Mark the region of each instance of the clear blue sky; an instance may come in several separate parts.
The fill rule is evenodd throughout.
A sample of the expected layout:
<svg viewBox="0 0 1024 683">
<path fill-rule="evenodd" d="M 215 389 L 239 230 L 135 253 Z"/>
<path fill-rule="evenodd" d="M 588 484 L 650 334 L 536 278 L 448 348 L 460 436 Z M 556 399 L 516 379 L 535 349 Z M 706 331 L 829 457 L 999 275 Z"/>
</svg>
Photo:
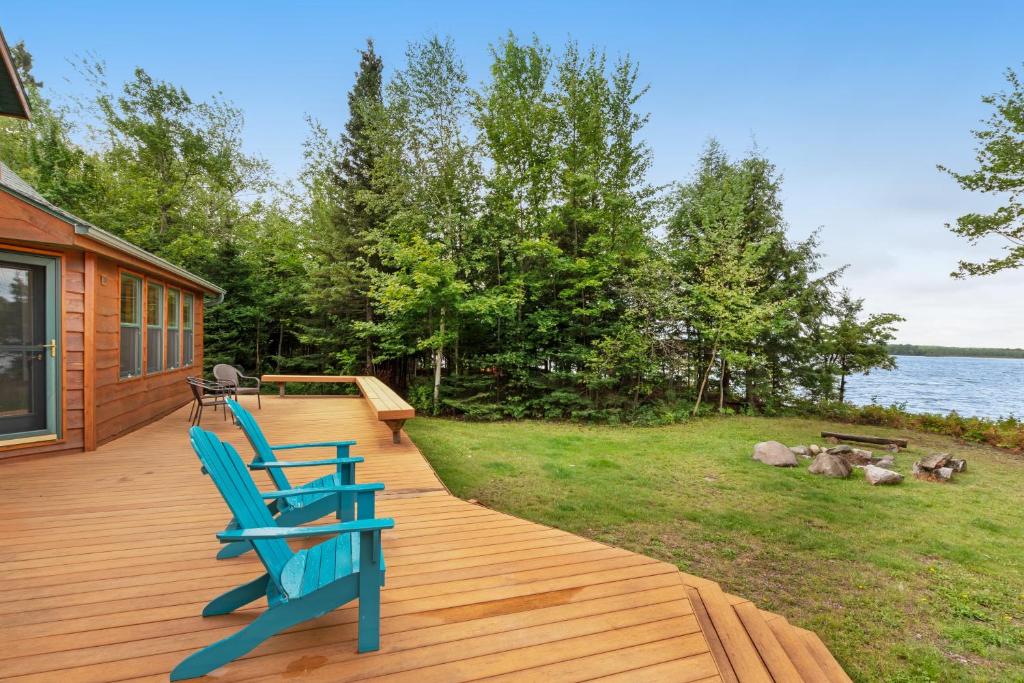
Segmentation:
<svg viewBox="0 0 1024 683">
<path fill-rule="evenodd" d="M 1024 272 L 965 282 L 947 277 L 966 247 L 942 225 L 965 211 L 993 207 L 992 201 L 966 194 L 934 168 L 936 163 L 968 168 L 974 156 L 969 130 L 988 113 L 978 97 L 1002 88 L 1005 68 L 1024 64 L 1024 2 L 807 2 L 803 3 L 557 2 L 193 2 L 36 2 L 3 3 L 0 22 L 10 43 L 24 39 L 37 60 L 37 73 L 51 91 L 71 89 L 64 79 L 75 75 L 67 60 L 91 52 L 108 63 L 111 83 L 122 82 L 137 64 L 202 98 L 220 90 L 246 112 L 246 147 L 270 160 L 281 178 L 293 177 L 300 165 L 307 113 L 337 130 L 345 119 L 345 100 L 365 37 L 373 37 L 389 71 L 401 62 L 406 43 L 436 33 L 453 36 L 474 84 L 486 78 L 489 45 L 511 29 L 522 37 L 535 33 L 556 47 L 569 38 L 635 57 L 651 90 L 641 104 L 652 114 L 647 136 L 655 154 L 654 181 L 686 179 L 706 138 L 716 136 L 736 155 L 750 148 L 753 140 L 784 172 L 786 212 L 794 238 L 821 226 L 829 265 L 851 264 L 844 282 L 875 311 L 896 311 L 907 318 L 899 338 L 907 342 L 1024 347 Z"/>
</svg>

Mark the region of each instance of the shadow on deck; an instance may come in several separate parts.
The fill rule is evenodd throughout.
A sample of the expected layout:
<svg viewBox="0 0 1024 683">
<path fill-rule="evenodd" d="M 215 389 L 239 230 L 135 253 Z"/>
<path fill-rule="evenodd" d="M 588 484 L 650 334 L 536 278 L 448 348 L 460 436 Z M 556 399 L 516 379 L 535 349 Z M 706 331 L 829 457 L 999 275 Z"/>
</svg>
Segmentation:
<svg viewBox="0 0 1024 683">
<path fill-rule="evenodd" d="M 619 681 L 849 681 L 818 637 L 723 591 L 715 583 L 680 573 L 674 566 L 465 502 L 451 496 L 409 439 L 393 445 L 390 432 L 359 398 L 264 398 L 264 409 L 255 414 L 272 442 L 354 437 L 353 454 L 367 458 L 358 470 L 358 481 L 383 481 L 387 487 L 377 504 L 378 515 L 395 517 L 397 527 L 383 536 L 389 573 L 382 595 L 381 651 L 356 655 L 356 610 L 352 604 L 271 639 L 249 655 L 211 674 L 216 681 L 308 681 L 413 680 L 417 683 L 478 680 Z M 186 442 L 187 408 L 163 419 L 87 454 L 13 460 L 1 464 L 3 543 L 0 547 L 6 587 L 0 618 L 6 645 L 0 652 L 0 680 L 73 682 L 138 680 L 167 681 L 169 670 L 189 653 L 240 628 L 264 607 L 259 605 L 228 615 L 202 619 L 200 609 L 214 596 L 257 575 L 263 568 L 252 555 L 217 562 L 215 533 L 227 523 L 227 510 Z M 211 412 L 203 423 L 250 456 L 243 434 Z M 302 472 L 309 480 L 326 472 Z"/>
</svg>

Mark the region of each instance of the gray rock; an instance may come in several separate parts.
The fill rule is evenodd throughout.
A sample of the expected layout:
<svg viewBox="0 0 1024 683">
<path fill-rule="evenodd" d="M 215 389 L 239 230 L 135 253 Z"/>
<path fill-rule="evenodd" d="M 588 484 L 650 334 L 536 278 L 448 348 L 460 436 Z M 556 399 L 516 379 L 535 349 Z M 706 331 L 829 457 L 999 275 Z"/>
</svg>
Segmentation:
<svg viewBox="0 0 1024 683">
<path fill-rule="evenodd" d="M 860 466 L 870 464 L 873 458 L 871 451 L 855 448 L 846 444 L 829 448 L 826 452 L 830 454 L 837 455 L 847 460 L 851 465 Z"/>
<path fill-rule="evenodd" d="M 922 469 L 927 470 L 933 470 L 945 466 L 950 457 L 949 453 L 941 453 L 930 455 L 918 461 L 916 465 Z"/>
<path fill-rule="evenodd" d="M 790 447 L 790 450 L 796 455 L 802 457 L 809 457 L 809 449 L 805 446 L 800 445 L 796 446 Z"/>
<path fill-rule="evenodd" d="M 874 465 L 868 465 L 864 467 L 865 479 L 872 485 L 876 485 L 897 484 L 903 481 L 903 475 L 889 469 Z"/>
<path fill-rule="evenodd" d="M 816 444 L 812 444 L 809 448 L 809 451 L 811 455 L 815 456 L 822 452 L 821 447 Z"/>
<path fill-rule="evenodd" d="M 852 468 L 848 461 L 841 455 L 832 454 L 827 452 L 823 452 L 816 456 L 814 460 L 811 464 L 808 471 L 813 474 L 821 474 L 825 476 L 837 478 L 845 478 L 850 475 Z"/>
<path fill-rule="evenodd" d="M 766 441 L 755 445 L 753 453 L 753 459 L 771 465 L 778 467 L 792 467 L 797 465 L 796 455 L 788 447 L 781 443 L 776 441 Z"/>
<path fill-rule="evenodd" d="M 936 469 L 932 472 L 935 477 L 940 481 L 948 481 L 951 479 L 954 472 L 953 468 L 949 467 L 941 467 Z"/>
<path fill-rule="evenodd" d="M 898 453 L 900 449 L 897 444 L 890 443 L 884 446 L 884 450 L 891 452 Z"/>
<path fill-rule="evenodd" d="M 879 459 L 874 463 L 877 467 L 882 468 L 891 468 L 895 463 L 894 457 L 890 456 L 886 456 Z"/>
<path fill-rule="evenodd" d="M 967 465 L 966 460 L 962 459 L 950 459 L 947 464 L 955 471 L 953 472 L 960 473 L 966 471 Z"/>
</svg>

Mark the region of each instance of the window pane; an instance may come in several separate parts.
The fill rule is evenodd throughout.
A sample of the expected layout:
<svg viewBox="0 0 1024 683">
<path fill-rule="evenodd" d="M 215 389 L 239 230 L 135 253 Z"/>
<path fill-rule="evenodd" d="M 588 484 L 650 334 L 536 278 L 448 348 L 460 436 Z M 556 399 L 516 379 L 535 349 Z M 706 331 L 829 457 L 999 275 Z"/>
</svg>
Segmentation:
<svg viewBox="0 0 1024 683">
<path fill-rule="evenodd" d="M 193 296 L 190 294 L 185 294 L 183 302 L 183 327 L 187 329 L 193 329 Z"/>
<path fill-rule="evenodd" d="M 142 372 L 139 366 L 141 362 L 141 337 L 139 328 L 130 326 L 122 326 L 120 338 L 120 374 L 121 378 L 136 376 Z"/>
<path fill-rule="evenodd" d="M 124 378 L 138 376 L 141 372 L 141 280 L 124 273 L 121 278 L 120 317 L 121 324 L 120 339 L 120 377 Z"/>
<path fill-rule="evenodd" d="M 140 312 L 139 303 L 139 281 L 131 276 L 123 275 L 121 281 L 120 321 L 123 323 L 134 324 L 139 324 L 139 316 Z"/>
<path fill-rule="evenodd" d="M 187 367 L 193 365 L 193 331 L 190 329 L 185 329 L 183 333 L 183 365 Z"/>
<path fill-rule="evenodd" d="M 167 368 L 171 369 L 180 367 L 179 331 L 176 329 L 168 329 L 167 334 Z"/>
<path fill-rule="evenodd" d="M 147 372 L 153 372 L 163 370 L 163 329 L 160 327 L 147 327 Z"/>
<path fill-rule="evenodd" d="M 178 327 L 179 317 L 180 294 L 177 290 L 169 289 L 167 296 L 167 311 L 166 318 L 168 328 L 174 328 Z"/>
<path fill-rule="evenodd" d="M 149 284 L 147 288 L 147 325 L 152 326 L 158 326 L 162 324 L 162 289 L 159 285 Z"/>
</svg>

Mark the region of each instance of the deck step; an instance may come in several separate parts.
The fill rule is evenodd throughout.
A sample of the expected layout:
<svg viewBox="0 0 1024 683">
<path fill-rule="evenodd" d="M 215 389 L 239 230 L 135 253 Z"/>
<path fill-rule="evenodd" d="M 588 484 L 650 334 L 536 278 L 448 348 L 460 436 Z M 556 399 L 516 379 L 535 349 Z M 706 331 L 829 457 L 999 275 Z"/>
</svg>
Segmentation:
<svg viewBox="0 0 1024 683">
<path fill-rule="evenodd" d="M 830 680 L 810 651 L 804 639 L 788 621 L 782 616 L 767 612 L 762 612 L 766 622 L 773 632 L 801 676 L 808 683 L 830 683 Z"/>
<path fill-rule="evenodd" d="M 721 643 L 736 678 L 742 683 L 773 683 L 773 678 L 761 657 L 756 646 L 726 595 L 717 584 L 707 582 L 697 588 L 700 598 Z"/>
<path fill-rule="evenodd" d="M 809 650 L 831 683 L 852 683 L 852 679 L 848 676 L 822 641 L 818 635 L 811 631 L 797 627 L 792 627 L 797 634 L 803 639 Z"/>
<path fill-rule="evenodd" d="M 696 588 L 684 584 L 686 592 L 691 604 L 695 616 L 707 641 L 712 654 L 724 683 L 740 683 L 734 671 L 713 623 L 710 618 L 699 592 Z"/>
<path fill-rule="evenodd" d="M 747 632 L 757 651 L 775 682 L 794 681 L 801 681 L 803 678 L 784 647 L 783 647 L 757 607 L 752 603 L 748 601 L 734 605 L 733 608 Z"/>
</svg>

